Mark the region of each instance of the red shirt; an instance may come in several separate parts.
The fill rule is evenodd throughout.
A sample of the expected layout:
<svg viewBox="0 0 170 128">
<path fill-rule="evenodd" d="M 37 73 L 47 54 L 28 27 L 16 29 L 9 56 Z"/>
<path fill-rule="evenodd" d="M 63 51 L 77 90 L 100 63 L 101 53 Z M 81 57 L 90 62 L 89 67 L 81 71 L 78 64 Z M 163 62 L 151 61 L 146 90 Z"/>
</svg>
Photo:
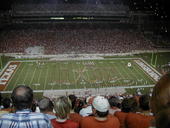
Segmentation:
<svg viewBox="0 0 170 128">
<path fill-rule="evenodd" d="M 119 119 L 120 123 L 120 128 L 125 128 L 125 120 L 128 113 L 122 112 L 115 112 L 115 114 L 114 115 Z"/>
<path fill-rule="evenodd" d="M 82 116 L 80 114 L 76 113 L 70 113 L 69 115 L 69 119 L 73 121 L 78 123 L 79 125 L 82 119 Z"/>
<path fill-rule="evenodd" d="M 74 122 L 70 120 L 66 120 L 65 122 L 57 122 L 56 119 L 52 119 L 51 121 L 53 128 L 79 128 L 79 127 L 78 123 Z"/>
<path fill-rule="evenodd" d="M 151 123 L 154 118 L 153 116 L 149 116 L 143 115 L 139 113 L 128 113 L 126 117 L 126 122 L 127 128 L 147 128 L 151 126 Z"/>
<path fill-rule="evenodd" d="M 119 120 L 115 117 L 113 116 L 108 116 L 107 120 L 103 121 L 96 120 L 94 116 L 89 116 L 87 117 L 83 117 L 82 121 L 81 122 L 81 128 L 119 128 L 120 126 Z"/>
</svg>

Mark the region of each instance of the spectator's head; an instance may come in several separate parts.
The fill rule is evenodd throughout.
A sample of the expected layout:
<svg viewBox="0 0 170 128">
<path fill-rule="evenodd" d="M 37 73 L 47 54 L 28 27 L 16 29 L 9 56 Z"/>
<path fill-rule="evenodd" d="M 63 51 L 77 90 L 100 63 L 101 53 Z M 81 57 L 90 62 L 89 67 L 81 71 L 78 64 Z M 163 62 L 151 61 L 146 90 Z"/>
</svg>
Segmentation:
<svg viewBox="0 0 170 128">
<path fill-rule="evenodd" d="M 4 98 L 2 102 L 3 107 L 6 108 L 10 108 L 11 104 L 11 100 L 8 98 Z"/>
<path fill-rule="evenodd" d="M 142 110 L 146 111 L 150 110 L 149 104 L 150 102 L 150 96 L 148 95 L 142 95 L 139 99 L 139 105 Z"/>
<path fill-rule="evenodd" d="M 92 96 L 90 96 L 86 98 L 86 103 L 87 105 L 91 105 L 93 101 L 94 97 Z"/>
<path fill-rule="evenodd" d="M 108 99 L 108 100 L 111 107 L 114 107 L 121 108 L 121 101 L 116 97 L 113 96 Z"/>
<path fill-rule="evenodd" d="M 72 105 L 72 109 L 74 109 L 76 104 L 77 97 L 74 95 L 69 95 L 69 99 L 70 99 Z"/>
<path fill-rule="evenodd" d="M 72 106 L 71 107 L 71 102 L 68 97 L 64 96 L 60 96 L 62 97 L 57 97 L 59 98 L 55 99 L 53 105 L 54 103 L 54 109 L 56 113 L 56 116 L 60 118 L 61 119 L 66 119 L 71 110 Z"/>
<path fill-rule="evenodd" d="M 169 128 L 170 126 L 170 109 L 168 108 L 166 109 L 161 110 L 163 111 L 158 112 L 156 116 L 155 117 L 156 124 L 156 128 Z"/>
<path fill-rule="evenodd" d="M 11 95 L 11 97 L 13 104 L 17 111 L 18 110 L 19 110 L 31 108 L 31 107 L 33 100 L 33 91 L 30 87 L 22 85 L 19 86 L 16 87 L 16 89 L 15 87 Z"/>
<path fill-rule="evenodd" d="M 106 117 L 108 114 L 110 106 L 108 101 L 105 97 L 101 96 L 96 96 L 93 100 L 92 106 L 93 108 L 93 114 L 98 117 Z"/>
<path fill-rule="evenodd" d="M 136 112 L 137 111 L 138 105 L 136 99 L 132 97 L 133 98 L 127 98 L 123 99 L 122 104 L 122 108 L 120 109 L 124 112 Z"/>
<path fill-rule="evenodd" d="M 153 89 L 151 100 L 151 109 L 154 114 L 158 113 L 159 111 L 168 107 L 170 107 L 170 73 L 166 73 L 168 74 L 163 75 L 160 79 L 156 84 L 154 88 Z"/>
<path fill-rule="evenodd" d="M 76 100 L 76 102 L 74 110 L 76 113 L 79 113 L 81 109 L 82 109 L 85 104 L 85 101 L 83 99 L 79 98 Z"/>
<path fill-rule="evenodd" d="M 45 113 L 46 112 L 53 112 L 54 105 L 53 105 L 52 101 L 48 98 L 44 97 L 46 98 L 41 99 L 38 103 L 39 108 L 41 112 Z"/>
</svg>

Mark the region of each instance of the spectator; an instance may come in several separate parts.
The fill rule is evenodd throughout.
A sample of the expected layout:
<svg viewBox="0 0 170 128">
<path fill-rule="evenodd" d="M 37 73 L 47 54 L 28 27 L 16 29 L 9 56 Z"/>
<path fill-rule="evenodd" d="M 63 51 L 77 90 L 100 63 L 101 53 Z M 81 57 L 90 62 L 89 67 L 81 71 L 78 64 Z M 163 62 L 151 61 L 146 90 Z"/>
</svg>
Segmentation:
<svg viewBox="0 0 170 128">
<path fill-rule="evenodd" d="M 119 119 L 120 123 L 120 128 L 125 128 L 126 125 L 125 124 L 126 118 L 129 112 L 136 112 L 137 110 L 137 103 L 136 99 L 132 97 L 133 98 L 127 98 L 123 99 L 121 106 L 121 112 L 117 111 L 119 112 L 115 112 L 115 116 Z"/>
<path fill-rule="evenodd" d="M 78 98 L 76 101 L 76 102 L 74 110 L 76 113 L 79 113 L 81 109 L 82 109 L 85 104 L 85 102 L 83 98 Z"/>
<path fill-rule="evenodd" d="M 21 85 L 15 88 L 14 89 L 11 95 L 11 98 L 14 106 L 16 110 L 16 112 L 15 113 L 5 114 L 0 118 L 0 124 L 1 128 L 50 128 L 52 127 L 50 122 L 49 120 L 44 114 L 40 113 L 32 113 L 30 109 L 33 101 L 33 91 L 30 87 Z"/>
<path fill-rule="evenodd" d="M 169 116 L 170 100 L 170 73 L 166 73 L 168 74 L 164 74 L 156 84 L 154 88 L 153 89 L 151 100 L 151 109 L 156 118 L 156 122 L 155 126 L 159 127 L 158 128 L 162 127 L 160 128 L 167 128 L 167 124 L 168 126 L 169 128 Z"/>
<path fill-rule="evenodd" d="M 151 115 L 150 108 L 149 103 L 150 105 L 150 96 L 148 95 L 142 95 L 139 99 L 139 105 L 141 114 L 147 115 Z"/>
<path fill-rule="evenodd" d="M 49 98 L 45 98 L 41 99 L 38 103 L 38 104 L 40 111 L 41 112 L 47 115 L 50 120 L 53 119 L 57 118 L 56 117 L 54 112 L 53 111 L 54 106 L 52 102 Z"/>
<path fill-rule="evenodd" d="M 142 95 L 139 99 L 140 112 L 136 112 L 130 113 L 127 114 L 125 122 L 127 128 L 149 128 L 147 127 L 151 126 L 151 122 L 154 118 L 154 117 L 150 115 L 149 100 L 149 96 L 147 95 Z"/>
<path fill-rule="evenodd" d="M 93 108 L 93 115 L 95 116 L 91 116 L 85 117 L 83 118 L 81 124 L 81 128 L 119 128 L 120 124 L 117 118 L 113 116 L 108 116 L 109 112 L 110 105 L 109 104 L 108 100 L 105 98 L 101 96 L 96 96 L 98 97 L 95 97 L 92 104 Z"/>
<path fill-rule="evenodd" d="M 0 110 L 0 116 L 1 116 L 6 113 L 9 113 L 13 111 L 11 104 L 11 100 L 8 98 L 4 98 L 2 102 L 2 106 L 4 107 Z"/>
<path fill-rule="evenodd" d="M 56 114 L 57 118 L 56 119 L 52 119 L 51 121 L 54 128 L 77 128 L 79 127 L 78 123 L 72 121 L 68 119 L 68 117 L 70 113 L 71 107 L 71 103 L 69 99 L 70 98 L 64 97 L 66 96 L 62 96 L 60 97 L 55 100 L 54 101 L 54 107 Z"/>
<path fill-rule="evenodd" d="M 107 29 L 110 28 L 109 24 L 98 24 L 96 25 L 92 24 L 88 27 L 81 24 L 74 24 L 74 28 L 70 25 L 66 24 L 60 25 L 51 25 L 49 24 L 42 28 L 41 23 L 35 26 L 36 25 L 25 25 L 24 28 L 19 28 L 15 29 L 5 30 L 0 33 L 0 51 L 3 53 L 26 53 L 30 54 L 29 48 L 36 46 L 40 46 L 44 48 L 44 54 L 57 54 L 80 53 L 118 53 L 131 52 L 134 50 L 155 50 L 150 40 L 146 38 L 143 34 L 133 30 L 132 31 L 120 29 Z M 39 28 L 37 27 L 41 27 L 41 29 Z"/>
<path fill-rule="evenodd" d="M 121 101 L 116 97 L 113 96 L 108 99 L 111 109 L 110 107 L 109 112 L 109 113 L 113 115 L 115 115 L 113 114 L 117 111 L 121 111 L 120 107 L 121 109 Z"/>
<path fill-rule="evenodd" d="M 169 107 L 170 107 L 169 103 L 170 105 L 170 73 L 166 73 L 168 74 L 163 75 L 160 79 L 156 84 L 154 88 L 153 89 L 151 100 L 151 109 L 154 115 L 155 115 L 160 111 Z"/>
<path fill-rule="evenodd" d="M 132 98 L 125 98 L 122 102 L 122 106 L 121 110 L 124 112 L 128 112 L 126 113 L 131 112 L 136 112 L 138 110 L 138 106 L 137 102 L 135 98 L 131 97 Z"/>
<path fill-rule="evenodd" d="M 82 117 L 82 116 L 74 111 L 75 105 L 76 105 L 77 97 L 74 95 L 69 95 L 69 98 L 71 102 L 72 106 L 72 108 L 69 115 L 69 119 L 73 121 L 78 123 L 79 124 L 80 124 Z"/>
<path fill-rule="evenodd" d="M 85 104 L 84 108 L 81 109 L 79 113 L 80 115 L 84 117 L 87 116 L 92 115 L 92 105 L 91 105 L 93 97 L 90 96 L 86 98 L 86 106 Z"/>
</svg>

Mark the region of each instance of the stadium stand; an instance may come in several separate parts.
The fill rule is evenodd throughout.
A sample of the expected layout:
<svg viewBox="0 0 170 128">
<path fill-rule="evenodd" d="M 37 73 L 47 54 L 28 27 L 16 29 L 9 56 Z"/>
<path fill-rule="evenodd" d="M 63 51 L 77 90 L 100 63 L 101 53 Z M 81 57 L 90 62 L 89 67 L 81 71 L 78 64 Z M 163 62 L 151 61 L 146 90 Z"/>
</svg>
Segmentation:
<svg viewBox="0 0 170 128">
<path fill-rule="evenodd" d="M 113 29 L 103 28 L 99 26 L 101 25 L 93 26 L 94 25 L 87 27 L 88 26 L 78 25 L 72 27 L 68 25 L 62 28 L 62 27 L 51 25 L 44 28 L 35 28 L 34 29 L 35 25 L 32 26 L 28 25 L 27 28 L 23 29 L 15 29 L 3 31 L 0 35 L 0 51 L 2 51 L 2 53 L 25 53 L 25 50 L 30 47 L 39 46 L 44 47 L 45 54 L 55 54 L 78 53 L 115 53 L 130 52 L 134 50 L 154 50 L 154 47 L 152 47 L 152 42 L 146 38 L 144 36 L 142 33 L 132 30 Z M 86 27 L 88 28 L 83 28 Z"/>
</svg>

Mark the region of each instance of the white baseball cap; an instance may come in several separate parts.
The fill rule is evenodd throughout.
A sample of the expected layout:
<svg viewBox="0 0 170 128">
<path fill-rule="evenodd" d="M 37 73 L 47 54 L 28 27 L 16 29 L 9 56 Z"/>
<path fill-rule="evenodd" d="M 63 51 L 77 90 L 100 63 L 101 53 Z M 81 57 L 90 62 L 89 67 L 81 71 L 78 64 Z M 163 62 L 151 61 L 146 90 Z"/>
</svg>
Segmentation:
<svg viewBox="0 0 170 128">
<path fill-rule="evenodd" d="M 110 106 L 108 101 L 105 97 L 101 96 L 96 96 L 94 99 L 92 104 L 94 108 L 100 112 L 107 112 L 109 110 Z"/>
</svg>

